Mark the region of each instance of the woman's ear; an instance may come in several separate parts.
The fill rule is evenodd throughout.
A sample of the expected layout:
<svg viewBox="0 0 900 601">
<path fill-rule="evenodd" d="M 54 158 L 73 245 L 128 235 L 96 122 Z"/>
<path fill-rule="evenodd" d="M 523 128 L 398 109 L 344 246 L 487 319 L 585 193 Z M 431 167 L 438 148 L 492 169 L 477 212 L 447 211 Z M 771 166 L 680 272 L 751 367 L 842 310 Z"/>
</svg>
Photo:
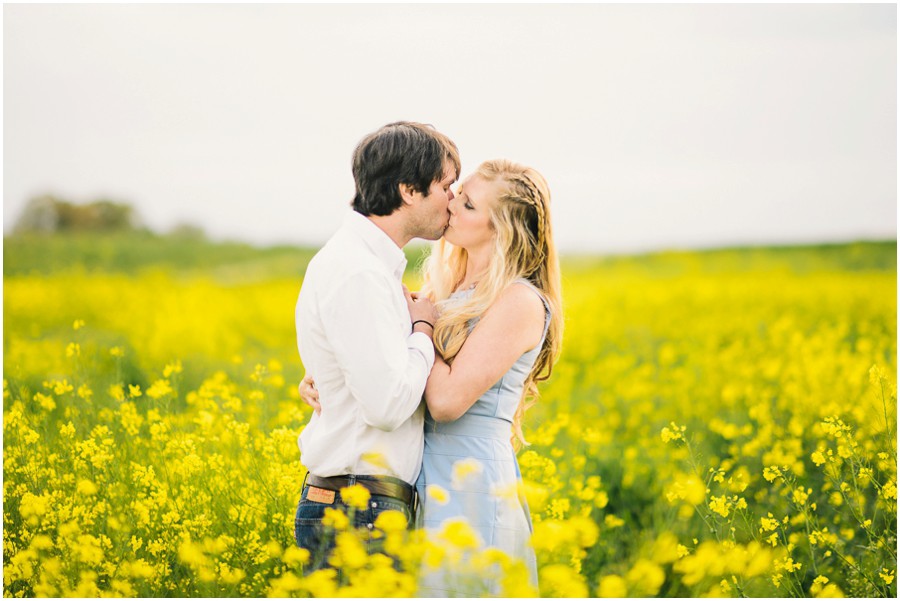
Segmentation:
<svg viewBox="0 0 900 601">
<path fill-rule="evenodd" d="M 406 183 L 398 183 L 398 188 L 401 198 L 404 203 L 408 205 L 412 205 L 416 192 L 413 187 Z"/>
</svg>

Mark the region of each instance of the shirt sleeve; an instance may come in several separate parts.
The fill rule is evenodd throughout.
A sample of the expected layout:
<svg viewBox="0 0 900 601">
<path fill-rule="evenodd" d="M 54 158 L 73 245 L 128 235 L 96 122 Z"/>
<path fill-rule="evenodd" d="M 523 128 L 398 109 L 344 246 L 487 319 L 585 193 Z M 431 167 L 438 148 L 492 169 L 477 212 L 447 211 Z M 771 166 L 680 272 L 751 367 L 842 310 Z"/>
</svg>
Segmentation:
<svg viewBox="0 0 900 601">
<path fill-rule="evenodd" d="M 430 338 L 423 333 L 404 334 L 398 327 L 398 316 L 393 297 L 398 293 L 400 284 L 371 272 L 358 272 L 347 278 L 322 301 L 321 314 L 323 329 L 331 344 L 351 394 L 360 403 L 362 418 L 367 425 L 386 431 L 393 431 L 405 422 L 415 411 L 421 402 L 427 378 L 434 363 L 434 350 Z"/>
</svg>

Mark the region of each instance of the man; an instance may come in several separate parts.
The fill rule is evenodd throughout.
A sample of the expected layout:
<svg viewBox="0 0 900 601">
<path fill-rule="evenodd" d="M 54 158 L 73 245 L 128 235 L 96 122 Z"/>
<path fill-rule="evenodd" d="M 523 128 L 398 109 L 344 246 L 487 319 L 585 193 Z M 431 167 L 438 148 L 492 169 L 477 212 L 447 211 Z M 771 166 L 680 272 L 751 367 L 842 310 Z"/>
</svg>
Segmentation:
<svg viewBox="0 0 900 601">
<path fill-rule="evenodd" d="M 437 313 L 430 300 L 414 298 L 402 285 L 401 278 L 407 262 L 402 249 L 412 238 L 439 239 L 448 225 L 452 183 L 459 177 L 460 166 L 456 145 L 434 129 L 416 122 L 391 123 L 364 138 L 353 152 L 353 170 L 356 192 L 346 221 L 309 263 L 296 307 L 298 347 L 307 372 L 315 375 L 320 406 L 297 440 L 308 472 L 296 514 L 295 534 L 298 545 L 311 551 L 311 570 L 323 566 L 335 542 L 322 523 L 327 508 L 341 509 L 354 516 L 355 526 L 373 529 L 376 515 L 388 509 L 400 509 L 411 523 L 415 506 L 414 485 L 421 466 L 423 449 L 424 406 L 420 401 L 435 357 L 431 336 Z M 358 484 L 371 493 L 365 509 L 349 510 L 353 499 L 343 499 L 340 490 Z"/>
</svg>

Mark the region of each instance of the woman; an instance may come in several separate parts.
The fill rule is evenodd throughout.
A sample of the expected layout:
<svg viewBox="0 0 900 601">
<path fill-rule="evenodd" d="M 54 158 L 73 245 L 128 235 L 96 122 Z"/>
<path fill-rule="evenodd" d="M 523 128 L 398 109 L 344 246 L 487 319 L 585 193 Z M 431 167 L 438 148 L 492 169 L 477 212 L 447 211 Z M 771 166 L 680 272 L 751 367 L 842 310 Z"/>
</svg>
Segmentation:
<svg viewBox="0 0 900 601">
<path fill-rule="evenodd" d="M 449 202 L 450 220 L 443 239 L 437 242 L 427 264 L 422 294 L 434 300 L 440 312 L 433 336 L 438 355 L 424 391 L 427 406 L 424 459 L 417 485 L 421 505 L 417 517 L 417 525 L 436 532 L 447 519 L 464 518 L 479 536 L 484 547 L 495 547 L 526 563 L 533 586 L 537 584 L 536 561 L 530 545 L 531 523 L 527 508 L 515 491 L 520 476 L 512 441 L 523 443 L 522 419 L 529 402 L 536 397 L 536 382 L 546 379 L 560 350 L 562 327 L 559 263 L 552 237 L 549 210 L 550 194 L 546 181 L 536 170 L 505 160 L 486 161 L 460 185 L 458 194 Z M 448 596 L 471 593 L 471 582 L 447 571 L 425 572 L 419 595 Z M 448 491 L 447 500 L 428 496 L 433 485 Z M 301 385 L 301 392 L 308 401 L 316 396 L 309 385 Z M 500 593 L 495 582 L 483 582 L 487 593 Z"/>
</svg>

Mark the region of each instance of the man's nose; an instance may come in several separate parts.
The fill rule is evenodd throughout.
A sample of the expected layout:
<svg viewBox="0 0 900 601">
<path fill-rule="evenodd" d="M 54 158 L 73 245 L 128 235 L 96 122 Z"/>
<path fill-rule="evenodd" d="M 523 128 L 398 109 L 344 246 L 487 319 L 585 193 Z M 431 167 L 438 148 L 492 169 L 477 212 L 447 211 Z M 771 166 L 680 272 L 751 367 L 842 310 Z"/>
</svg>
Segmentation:
<svg viewBox="0 0 900 601">
<path fill-rule="evenodd" d="M 454 193 L 453 192 L 451 188 L 449 191 L 448 189 L 448 202 L 453 200 L 455 197 Z"/>
</svg>

